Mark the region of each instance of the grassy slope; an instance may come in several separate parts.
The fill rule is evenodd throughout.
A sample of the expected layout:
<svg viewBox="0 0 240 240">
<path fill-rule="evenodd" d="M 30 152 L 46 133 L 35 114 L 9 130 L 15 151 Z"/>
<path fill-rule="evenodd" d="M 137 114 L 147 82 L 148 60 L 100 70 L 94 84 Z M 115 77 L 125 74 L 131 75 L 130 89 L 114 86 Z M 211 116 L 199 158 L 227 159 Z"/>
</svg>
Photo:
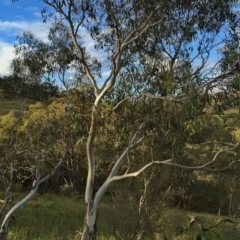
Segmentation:
<svg viewBox="0 0 240 240">
<path fill-rule="evenodd" d="M 8 240 L 72 240 L 79 239 L 77 236 L 81 227 L 83 226 L 83 222 L 85 210 L 85 206 L 83 201 L 83 197 L 75 195 L 70 197 L 68 196 L 48 194 L 41 195 L 37 194 L 35 198 L 22 208 L 15 216 L 14 220 L 11 222 L 9 231 Z M 176 208 L 174 209 L 165 209 L 163 213 L 160 209 L 159 218 L 162 223 L 162 227 L 158 234 L 156 232 L 156 240 L 165 239 L 164 235 L 168 237 L 168 239 L 180 240 L 189 240 L 196 239 L 196 237 L 201 231 L 198 225 L 196 224 L 190 229 L 185 230 L 184 234 L 178 235 L 178 229 L 185 229 L 190 220 L 189 216 L 200 216 L 203 225 L 207 228 L 215 224 L 225 217 L 216 217 L 216 215 L 204 214 L 200 214 L 192 212 L 187 212 Z M 98 224 L 98 240 L 111 240 L 115 239 L 111 235 L 111 226 L 107 225 L 106 216 L 111 204 L 105 197 L 105 201 L 100 206 L 100 214 Z M 236 236 L 240 236 L 240 231 L 236 224 L 224 223 L 217 227 L 212 229 L 223 238 L 221 239 L 237 239 Z M 211 232 L 207 232 L 204 239 L 215 240 L 219 239 L 215 233 Z M 23 197 L 23 193 L 16 196 L 13 204 Z M 132 218 L 131 213 L 125 212 L 125 218 Z M 118 210 L 116 209 L 112 209 L 110 214 L 117 214 Z M 125 219 L 120 219 L 119 224 L 124 220 Z"/>
<path fill-rule="evenodd" d="M 71 196 L 50 194 L 49 192 L 43 195 L 38 194 L 28 203 L 18 211 L 10 224 L 8 237 L 7 240 L 72 240 L 79 239 L 79 234 L 84 223 L 84 218 L 86 210 L 83 197 L 75 194 Z M 103 220 L 108 216 L 105 216 L 106 208 L 109 208 L 109 203 L 105 201 L 100 207 L 101 217 L 100 215 L 98 226 L 101 232 L 99 230 L 99 240 L 109 240 L 115 239 L 108 234 L 112 231 Z M 21 193 L 17 193 L 11 206 L 11 207 L 28 194 L 23 192 Z M 3 191 L 0 195 L 4 195 Z"/>
<path fill-rule="evenodd" d="M 37 195 L 34 200 L 30 202 L 25 206 L 16 214 L 15 219 L 10 225 L 8 240 L 42 240 L 46 239 L 53 240 L 74 240 L 79 228 L 83 226 L 83 222 L 85 211 L 85 206 L 82 198 L 76 196 L 71 198 L 64 196 L 57 196 L 49 194 L 42 195 Z M 6 114 L 12 110 L 18 114 L 25 110 L 29 105 L 37 102 L 37 100 L 31 99 L 24 96 L 4 92 L 1 98 L 0 94 L 0 116 Z M 189 220 L 188 214 L 192 214 L 182 210 L 176 209 L 167 211 L 162 216 L 161 221 L 166 222 L 166 227 L 164 231 L 168 237 L 175 231 L 176 225 L 179 225 L 185 227 Z M 100 235 L 99 240 L 112 239 L 110 236 L 111 229 L 106 224 L 104 220 L 106 216 L 104 213 L 107 207 L 109 210 L 109 204 L 102 205 L 102 212 L 100 208 L 99 229 L 103 231 L 107 236 Z M 229 231 L 236 231 L 236 227 L 226 223 L 215 229 L 222 236 L 227 236 Z M 217 221 L 216 214 L 215 216 L 208 214 L 201 214 L 206 221 L 206 227 Z M 194 239 L 199 229 L 196 225 L 193 232 L 179 238 L 170 238 L 171 239 Z M 228 110 L 225 114 L 227 115 L 238 114 L 237 110 Z M 19 199 L 23 197 L 22 193 L 15 198 L 14 204 Z M 156 235 L 156 239 L 163 239 L 163 235 Z M 210 236 L 205 239 L 215 239 L 213 235 Z M 240 232 L 238 231 L 237 235 L 240 236 Z"/>
<path fill-rule="evenodd" d="M 28 98 L 23 95 L 19 95 L 12 93 L 6 92 L 1 89 L 0 90 L 0 116 L 3 115 L 7 114 L 8 112 L 12 110 L 13 111 L 17 113 L 15 114 L 19 114 L 24 111 L 25 111 L 28 106 L 37 102 L 37 100 L 32 99 Z"/>
<path fill-rule="evenodd" d="M 57 195 L 47 194 L 41 195 L 37 194 L 34 199 L 18 211 L 15 217 L 10 226 L 8 240 L 35 240 L 39 239 L 58 240 L 64 240 L 73 239 L 77 232 L 77 230 L 83 223 L 85 208 L 84 204 L 81 204 L 82 201 L 76 197 L 56 196 Z M 18 194 L 14 202 L 15 203 L 25 195 L 22 193 Z"/>
</svg>

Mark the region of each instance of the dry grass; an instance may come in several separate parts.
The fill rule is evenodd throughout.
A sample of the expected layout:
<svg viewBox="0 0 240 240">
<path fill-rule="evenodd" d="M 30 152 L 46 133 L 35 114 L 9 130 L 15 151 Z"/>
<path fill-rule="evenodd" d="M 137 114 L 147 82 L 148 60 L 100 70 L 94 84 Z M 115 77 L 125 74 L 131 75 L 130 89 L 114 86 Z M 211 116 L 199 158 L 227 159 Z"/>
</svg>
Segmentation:
<svg viewBox="0 0 240 240">
<path fill-rule="evenodd" d="M 30 104 L 34 104 L 38 101 L 26 97 L 11 93 L 3 93 L 5 94 L 1 97 L 0 95 L 0 116 L 8 113 L 12 110 L 13 111 L 18 115 L 22 112 L 26 110 Z"/>
</svg>

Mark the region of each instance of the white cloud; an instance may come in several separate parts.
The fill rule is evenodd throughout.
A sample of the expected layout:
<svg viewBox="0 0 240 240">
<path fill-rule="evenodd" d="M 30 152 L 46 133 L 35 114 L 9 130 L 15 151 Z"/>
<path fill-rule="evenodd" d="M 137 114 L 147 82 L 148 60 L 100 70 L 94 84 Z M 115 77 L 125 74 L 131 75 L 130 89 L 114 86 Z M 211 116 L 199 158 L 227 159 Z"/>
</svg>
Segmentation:
<svg viewBox="0 0 240 240">
<path fill-rule="evenodd" d="M 24 17 L 21 15 L 15 15 L 14 17 L 15 19 L 24 20 Z"/>
<path fill-rule="evenodd" d="M 44 41 L 48 41 L 47 37 L 50 25 L 44 24 L 40 21 L 33 20 L 35 21 L 29 21 L 23 20 L 21 21 L 0 21 L 0 35 L 4 36 L 5 38 L 0 39 L 0 74 L 4 75 L 9 73 L 10 75 L 9 64 L 14 57 L 14 52 L 13 54 L 14 48 L 14 41 L 7 40 L 15 38 L 17 34 L 26 31 L 30 31 L 38 38 Z M 80 31 L 81 36 L 82 34 L 84 45 L 89 53 L 90 52 L 91 56 L 95 57 L 104 64 L 104 59 L 106 59 L 106 53 L 100 50 L 96 50 L 94 47 L 94 42 L 89 33 L 85 29 L 81 28 Z M 107 71 L 102 74 L 107 76 Z"/>
<path fill-rule="evenodd" d="M 100 50 L 96 50 L 94 46 L 95 44 L 95 43 L 91 37 L 89 32 L 84 28 L 80 28 L 80 34 L 83 40 L 84 46 L 85 46 L 87 51 L 91 54 L 91 56 L 96 58 L 100 61 L 102 62 L 104 58 L 105 60 L 106 58 L 106 53 L 104 51 Z"/>
<path fill-rule="evenodd" d="M 40 18 L 41 18 L 42 14 L 41 16 L 41 9 L 40 9 L 37 7 L 27 7 L 29 8 L 25 8 L 24 10 L 29 13 L 34 15 L 35 17 Z"/>
<path fill-rule="evenodd" d="M 11 38 L 16 37 L 17 34 L 24 31 L 31 31 L 36 37 L 45 41 L 47 41 L 48 30 L 48 26 L 40 21 L 34 21 L 30 22 L 24 21 L 0 21 L 0 34 L 4 36 L 5 36 L 5 40 L 1 39 L 0 42 L 0 75 L 9 75 L 10 71 L 9 67 L 11 62 L 14 57 L 14 43 L 9 41 L 8 40 L 9 36 Z"/>
<path fill-rule="evenodd" d="M 106 71 L 103 71 L 102 73 L 102 77 L 109 77 L 110 73 L 110 70 Z"/>
<path fill-rule="evenodd" d="M 33 12 L 40 11 L 38 7 L 27 7 L 29 8 L 25 8 L 25 11 L 29 12 Z"/>
<path fill-rule="evenodd" d="M 32 22 L 24 21 L 0 21 L 0 34 L 1 32 L 6 36 L 16 37 L 17 34 L 22 32 L 25 31 L 29 31 L 33 33 L 36 37 L 42 40 L 47 41 L 48 30 L 49 30 L 50 25 L 46 24 L 44 24 L 40 21 L 30 21 Z M 98 51 L 94 48 L 94 42 L 91 37 L 89 33 L 83 28 L 80 29 L 80 34 L 82 35 L 85 47 L 86 47 L 87 51 L 89 51 L 93 57 L 95 57 L 100 60 L 103 58 L 104 52 Z"/>
<path fill-rule="evenodd" d="M 34 11 L 33 14 L 34 16 L 39 18 L 42 17 L 41 13 L 38 11 Z"/>
<path fill-rule="evenodd" d="M 2 41 L 0 41 L 0 75 L 5 76 L 10 74 L 10 69 L 9 67 L 11 62 L 14 57 L 14 47 L 10 44 L 6 42 Z"/>
<path fill-rule="evenodd" d="M 2 32 L 6 35 L 11 36 L 16 36 L 19 32 L 26 31 L 30 31 L 38 38 L 45 40 L 47 39 L 48 31 L 48 25 L 44 24 L 40 21 L 26 22 L 28 21 L 17 21 L 19 22 L 13 21 L 0 21 L 0 32 Z"/>
</svg>

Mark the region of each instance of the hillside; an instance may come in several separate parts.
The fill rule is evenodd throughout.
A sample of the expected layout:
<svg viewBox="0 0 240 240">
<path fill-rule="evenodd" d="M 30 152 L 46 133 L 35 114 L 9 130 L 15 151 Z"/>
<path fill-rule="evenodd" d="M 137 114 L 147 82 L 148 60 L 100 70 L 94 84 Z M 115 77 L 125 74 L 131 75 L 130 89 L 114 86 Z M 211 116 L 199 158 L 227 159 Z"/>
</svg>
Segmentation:
<svg viewBox="0 0 240 240">
<path fill-rule="evenodd" d="M 13 93 L 7 92 L 1 89 L 0 90 L 0 98 L 1 96 L 0 103 L 0 115 L 4 115 L 11 111 L 11 110 L 17 113 L 20 113 L 26 109 L 30 104 L 33 104 L 40 100 L 38 100 L 32 99 L 20 94 Z"/>
<path fill-rule="evenodd" d="M 11 110 L 18 114 L 27 109 L 29 105 L 34 104 L 39 101 L 43 101 L 47 100 L 51 97 L 59 96 L 58 88 L 50 84 L 46 85 L 41 84 L 31 85 L 24 83 L 20 80 L 11 76 L 7 77 L 0 78 L 0 115 L 6 115 Z"/>
<path fill-rule="evenodd" d="M 28 154 L 18 155 L 16 163 L 21 164 L 22 159 L 28 159 L 27 166 L 35 163 L 35 152 L 36 146 L 33 140 L 38 135 L 36 143 L 44 147 L 52 146 L 50 150 L 61 149 L 60 143 L 70 141 L 76 143 L 77 148 L 73 148 L 66 161 L 71 172 L 66 172 L 65 167 L 61 168 L 58 175 L 53 176 L 39 191 L 59 193 L 64 188 L 71 190 L 69 182 L 73 183 L 74 191 L 84 195 L 85 179 L 87 174 L 86 159 L 84 153 L 85 144 L 84 139 L 88 118 L 84 117 L 88 114 L 87 102 L 79 98 L 78 106 L 85 105 L 82 109 L 84 116 L 73 111 L 66 112 L 64 98 L 58 98 L 52 101 L 37 99 L 36 96 L 20 92 L 19 93 L 1 88 L 0 116 L 5 114 L 12 110 L 19 114 L 31 104 L 39 103 L 31 107 L 32 111 L 28 112 L 20 124 L 22 126 L 20 135 L 16 130 L 21 143 L 28 148 Z M 149 206 L 153 212 L 164 210 L 160 218 L 156 219 L 169 237 L 177 226 L 184 229 L 189 220 L 189 214 L 201 216 L 206 216 L 203 222 L 205 226 L 210 225 L 223 217 L 232 217 L 238 214 L 239 200 L 239 167 L 235 164 L 230 170 L 219 172 L 195 171 L 165 167 L 155 169 L 155 176 L 151 184 L 154 190 L 154 196 L 157 200 L 157 204 L 149 195 Z M 205 114 L 207 119 L 201 122 L 199 127 L 193 130 L 189 145 L 209 141 L 224 141 L 234 142 L 239 141 L 239 115 L 238 106 L 230 105 L 219 115 L 213 109 Z M 136 207 L 138 203 L 139 192 L 131 191 L 141 185 L 142 178 L 137 178 L 116 186 L 118 190 L 111 190 L 107 196 L 107 201 L 111 202 L 113 208 L 117 209 L 116 218 L 105 217 L 103 223 L 109 219 L 113 222 L 118 222 L 119 213 L 126 213 L 124 219 L 129 218 L 128 213 L 136 211 Z M 112 159 L 121 146 L 109 146 L 115 151 L 104 151 L 105 138 L 101 137 L 96 140 L 96 156 L 99 161 L 96 185 L 101 185 L 107 174 L 110 163 L 104 159 Z M 222 148 L 215 145 L 209 146 L 200 145 L 192 151 L 188 158 L 180 159 L 184 164 L 195 165 L 203 164 L 207 159 L 211 159 L 216 151 Z M 11 120 L 12 116 L 5 118 L 5 125 L 0 133 L 3 150 L 8 138 Z M 221 155 L 216 164 L 219 168 L 225 167 L 235 156 L 233 152 L 228 155 Z M 178 233 L 184 237 L 180 239 L 192 239 L 201 231 L 197 225 L 188 232 Z M 19 171 L 17 175 L 21 177 L 18 183 L 24 189 L 29 189 L 32 182 L 24 180 L 29 178 L 28 174 L 22 178 L 23 171 Z M 126 201 L 125 189 L 127 189 L 130 203 L 127 212 L 125 206 L 121 201 Z M 222 236 L 226 236 L 232 228 L 226 225 L 226 230 L 216 229 Z M 136 157 L 139 153 L 137 148 L 136 151 L 132 151 L 134 164 L 139 164 Z M 52 163 L 57 157 L 58 152 L 51 151 Z M 139 216 L 133 219 L 131 214 L 130 222 L 138 222 Z M 65 118 L 67 114 L 73 113 L 74 118 Z M 48 170 L 49 164 L 43 167 L 43 172 Z M 209 239 L 217 239 L 208 232 Z M 111 130 L 111 134 L 117 135 L 117 130 Z M 159 158 L 159 148 L 154 157 Z M 164 226 L 167 219 L 169 222 L 168 227 Z M 29 145 L 29 135 L 33 144 Z M 211 219 L 208 223 L 206 219 L 211 215 Z M 105 125 L 109 123 L 105 117 Z M 119 210 L 121 205 L 125 208 Z M 134 230 L 136 225 L 132 224 Z M 161 145 L 160 140 L 157 144 Z M 21 148 L 20 143 L 17 147 Z M 217 213 L 221 216 L 216 217 Z M 41 104 L 46 102 L 50 104 Z M 28 232 L 29 237 L 32 234 Z M 189 236 L 192 238 L 183 238 Z M 22 134 L 29 133 L 29 129 L 31 134 Z M 166 146 L 171 149 L 170 145 Z M 100 133 L 104 136 L 100 129 Z"/>
</svg>

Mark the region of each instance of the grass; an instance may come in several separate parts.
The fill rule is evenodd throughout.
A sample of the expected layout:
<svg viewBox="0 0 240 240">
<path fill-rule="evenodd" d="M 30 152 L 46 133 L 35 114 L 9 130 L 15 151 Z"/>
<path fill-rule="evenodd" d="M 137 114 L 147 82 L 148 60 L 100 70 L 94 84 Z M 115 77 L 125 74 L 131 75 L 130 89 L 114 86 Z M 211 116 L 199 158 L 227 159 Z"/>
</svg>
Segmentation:
<svg viewBox="0 0 240 240">
<path fill-rule="evenodd" d="M 204 234 L 200 226 L 202 225 L 205 229 L 207 229 L 212 226 L 218 223 L 223 219 L 231 219 L 226 216 L 217 216 L 213 214 L 204 213 L 188 212 L 184 210 L 176 209 L 167 209 L 164 213 L 161 219 L 162 223 L 162 227 L 164 230 L 164 235 L 170 240 L 191 240 L 195 239 L 198 235 L 202 236 L 201 240 L 217 240 L 221 239 L 228 240 L 234 240 L 239 239 L 240 234 L 239 223 L 234 223 L 224 222 L 217 226 L 211 229 Z M 193 224 L 191 228 L 187 227 L 190 221 L 190 216 L 199 216 L 199 222 L 201 225 L 198 225 L 198 223 Z M 186 229 L 182 234 L 178 234 L 178 229 Z M 162 235 L 159 234 L 157 239 L 164 239 Z M 233 220 L 237 222 L 237 219 Z"/>
<path fill-rule="evenodd" d="M 57 240 L 67 240 L 74 239 L 78 229 L 83 226 L 83 222 L 85 211 L 85 206 L 83 203 L 83 199 L 79 199 L 79 197 L 74 196 L 70 198 L 65 196 L 58 196 L 51 194 L 47 194 L 41 195 L 37 194 L 35 198 L 23 207 L 17 212 L 15 217 L 10 226 L 9 231 L 8 240 L 38 240 L 42 239 Z M 19 193 L 14 202 L 16 203 L 23 195 Z"/>
<path fill-rule="evenodd" d="M 70 196 L 58 195 L 48 193 L 42 195 L 38 194 L 28 203 L 17 212 L 13 220 L 10 224 L 7 240 L 75 240 L 81 233 L 84 222 L 84 218 L 86 211 L 83 196 L 77 195 Z M 108 234 L 108 226 L 102 221 L 106 217 L 103 212 L 99 220 L 99 229 Z M 114 238 L 108 235 L 104 235 L 99 230 L 99 235 L 98 240 L 113 240 Z M 18 200 L 22 199 L 27 194 L 17 193 L 14 199 L 14 204 L 16 204 Z M 105 208 L 108 203 L 100 205 L 100 211 Z"/>
<path fill-rule="evenodd" d="M 86 211 L 84 201 L 82 197 L 76 195 L 69 197 L 61 195 L 45 194 L 43 195 L 37 194 L 35 198 L 22 208 L 17 213 L 9 228 L 8 240 L 75 240 L 83 225 L 84 216 Z M 164 239 L 164 234 L 170 240 L 188 240 L 196 239 L 196 237 L 201 231 L 197 223 L 190 229 L 180 235 L 176 234 L 177 228 L 185 228 L 190 219 L 188 215 L 199 215 L 203 220 L 204 227 L 208 227 L 213 225 L 223 218 L 218 216 L 204 213 L 189 212 L 177 209 L 165 209 L 159 212 L 159 220 L 161 223 L 161 230 L 156 235 L 156 240 Z M 131 212 L 127 212 L 118 216 L 117 210 L 111 207 L 111 203 L 107 197 L 105 197 L 99 208 L 98 231 L 99 235 L 98 240 L 113 240 L 111 225 L 109 227 L 109 214 L 114 214 L 118 217 L 122 217 L 119 222 L 123 221 L 131 217 Z M 19 114 L 31 104 L 35 104 L 36 100 L 26 98 L 18 95 L 9 94 L 0 99 L 0 116 L 5 114 L 12 110 Z M 224 223 L 213 229 L 221 238 L 226 240 L 239 239 L 240 233 L 239 225 L 227 223 Z M 211 232 L 207 232 L 204 239 L 209 240 L 219 239 L 215 233 Z M 24 197 L 24 193 L 18 193 L 15 198 L 13 204 L 16 204 L 18 200 Z M 230 109 L 225 112 L 226 115 L 233 115 L 238 112 L 234 109 Z"/>
<path fill-rule="evenodd" d="M 7 93 L 5 91 L 3 96 L 1 96 L 1 94 L 2 90 L 0 88 L 0 116 L 8 113 L 12 110 L 13 111 L 17 114 L 19 114 L 24 111 L 25 111 L 27 107 L 31 104 L 35 104 L 37 102 L 36 100 L 12 93 Z"/>
<path fill-rule="evenodd" d="M 56 195 L 47 193 L 43 195 L 37 194 L 32 201 L 27 204 L 18 211 L 15 216 L 9 227 L 9 231 L 7 240 L 75 240 L 77 235 L 79 236 L 83 223 L 85 212 L 85 205 L 83 200 L 83 196 L 76 195 L 70 196 Z M 200 216 L 203 226 L 207 228 L 215 224 L 224 217 L 203 213 L 189 212 L 175 208 L 177 209 L 166 209 L 162 212 L 159 213 L 159 219 L 161 222 L 161 230 L 155 235 L 155 239 L 158 240 L 164 239 L 164 234 L 168 240 L 189 240 L 196 239 L 196 237 L 201 231 L 198 225 L 196 224 L 181 235 L 176 234 L 177 228 L 186 228 L 186 227 L 190 220 L 189 215 Z M 111 236 L 111 228 L 109 225 L 108 216 L 106 208 L 110 209 L 111 203 L 109 202 L 107 197 L 105 197 L 99 208 L 100 215 L 98 221 L 99 235 L 97 239 L 100 240 L 114 240 L 113 236 Z M 240 236 L 240 232 L 239 225 L 227 223 L 224 223 L 213 229 L 221 238 L 226 240 L 237 239 L 236 236 Z M 208 231 L 203 239 L 215 240 L 219 239 L 215 233 Z M 22 193 L 18 193 L 14 199 L 14 204 L 25 195 Z M 117 214 L 116 210 L 111 208 L 111 214 Z M 126 217 L 129 217 L 132 213 L 126 212 Z"/>
</svg>

